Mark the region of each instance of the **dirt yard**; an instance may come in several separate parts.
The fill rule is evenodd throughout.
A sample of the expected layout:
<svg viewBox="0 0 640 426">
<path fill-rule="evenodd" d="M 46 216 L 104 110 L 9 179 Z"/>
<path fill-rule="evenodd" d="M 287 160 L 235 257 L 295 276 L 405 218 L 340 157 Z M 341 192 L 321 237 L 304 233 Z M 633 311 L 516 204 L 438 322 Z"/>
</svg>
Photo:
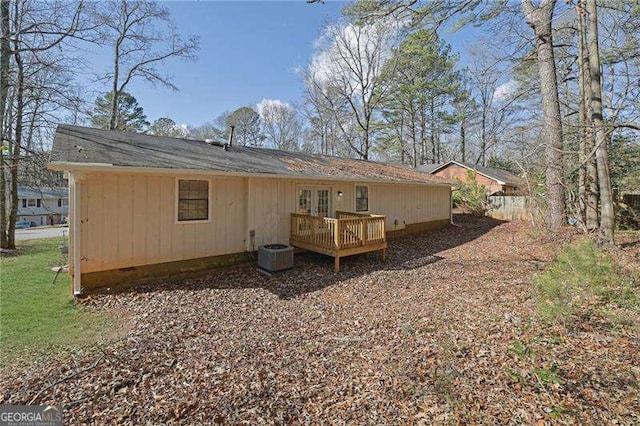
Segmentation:
<svg viewBox="0 0 640 426">
<path fill-rule="evenodd" d="M 345 258 L 339 275 L 333 273 L 333 259 L 310 253 L 296 256 L 296 269 L 271 279 L 248 267 L 231 269 L 193 280 L 150 284 L 128 292 L 96 296 L 81 301 L 90 309 L 104 310 L 124 318 L 129 330 L 121 339 L 2 370 L 0 404 L 63 404 L 65 423 L 176 423 L 199 424 L 222 423 L 366 423 L 370 424 L 459 423 L 520 423 L 631 424 L 640 422 L 640 343 L 635 322 L 610 327 L 588 319 L 580 327 L 546 326 L 539 321 L 531 290 L 534 275 L 544 269 L 562 244 L 546 242 L 525 223 L 502 223 L 489 219 L 474 220 L 462 217 L 459 226 L 391 241 L 386 264 L 380 264 L 376 254 Z"/>
</svg>

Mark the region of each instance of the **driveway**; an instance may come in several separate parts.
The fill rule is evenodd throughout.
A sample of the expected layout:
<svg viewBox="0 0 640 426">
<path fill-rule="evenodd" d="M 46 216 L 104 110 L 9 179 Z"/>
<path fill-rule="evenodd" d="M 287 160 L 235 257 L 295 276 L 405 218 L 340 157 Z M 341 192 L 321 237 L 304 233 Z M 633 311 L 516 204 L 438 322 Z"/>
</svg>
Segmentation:
<svg viewBox="0 0 640 426">
<path fill-rule="evenodd" d="M 63 232 L 68 237 L 69 230 L 68 227 L 37 227 L 39 228 L 34 228 L 16 229 L 16 240 L 27 240 L 49 238 L 58 237 L 62 238 Z"/>
</svg>

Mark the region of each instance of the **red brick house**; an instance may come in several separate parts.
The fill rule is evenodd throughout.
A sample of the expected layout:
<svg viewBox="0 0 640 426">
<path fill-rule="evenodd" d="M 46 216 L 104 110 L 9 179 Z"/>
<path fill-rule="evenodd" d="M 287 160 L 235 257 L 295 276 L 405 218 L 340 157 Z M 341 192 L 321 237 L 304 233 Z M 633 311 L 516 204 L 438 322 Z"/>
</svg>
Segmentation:
<svg viewBox="0 0 640 426">
<path fill-rule="evenodd" d="M 462 182 L 466 182 L 467 178 L 467 172 L 471 170 L 476 172 L 476 182 L 481 185 L 487 187 L 487 195 L 519 195 L 522 191 L 523 182 L 521 178 L 514 174 L 508 171 L 499 169 L 484 167 L 480 165 L 455 161 L 450 161 L 442 164 L 427 164 L 418 167 L 418 170 L 425 172 L 450 180 L 456 180 Z"/>
</svg>

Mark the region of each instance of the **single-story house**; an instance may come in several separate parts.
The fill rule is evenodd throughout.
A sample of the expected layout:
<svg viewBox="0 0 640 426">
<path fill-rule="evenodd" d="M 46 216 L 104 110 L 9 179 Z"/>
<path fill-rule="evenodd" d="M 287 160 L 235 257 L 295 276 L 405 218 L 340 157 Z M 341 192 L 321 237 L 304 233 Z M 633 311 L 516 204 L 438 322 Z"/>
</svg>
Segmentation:
<svg viewBox="0 0 640 426">
<path fill-rule="evenodd" d="M 29 221 L 32 226 L 54 225 L 64 222 L 68 215 L 68 190 L 64 187 L 54 187 L 50 188 L 44 187 L 34 187 L 18 186 L 18 204 L 17 221 Z"/>
<path fill-rule="evenodd" d="M 445 163 L 433 164 L 427 164 L 419 166 L 418 170 L 450 180 L 454 180 L 462 182 L 467 182 L 467 172 L 471 170 L 476 172 L 476 182 L 486 187 L 487 195 L 518 195 L 522 193 L 523 180 L 518 176 L 508 171 L 500 169 L 485 167 L 480 165 L 452 160 Z"/>
<path fill-rule="evenodd" d="M 356 238 L 373 238 L 386 249 L 386 236 L 445 227 L 451 222 L 451 184 L 438 177 L 403 167 L 343 158 L 228 145 L 218 142 L 172 138 L 64 125 L 60 125 L 56 131 L 49 168 L 64 171 L 69 180 L 70 200 L 70 226 L 69 269 L 73 277 L 73 292 L 78 295 L 84 289 L 113 286 L 119 282 L 209 268 L 244 261 L 263 244 L 288 243 L 305 249 L 305 238 L 321 235 L 331 227 L 342 226 L 343 235 L 335 234 L 335 246 L 352 247 L 344 255 L 358 252 Z M 325 221 L 319 224 L 310 222 L 315 216 Z M 360 216 L 369 218 L 368 222 L 357 224 Z M 384 234 L 371 237 L 380 228 Z M 352 240 L 337 241 L 346 235 Z M 332 238 L 322 243 L 334 244 Z"/>
</svg>

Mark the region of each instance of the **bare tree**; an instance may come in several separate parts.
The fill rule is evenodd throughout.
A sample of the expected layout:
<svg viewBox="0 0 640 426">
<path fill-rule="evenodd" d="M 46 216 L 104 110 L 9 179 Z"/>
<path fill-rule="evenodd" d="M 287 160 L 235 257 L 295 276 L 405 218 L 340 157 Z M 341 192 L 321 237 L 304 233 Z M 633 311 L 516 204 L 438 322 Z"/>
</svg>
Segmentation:
<svg viewBox="0 0 640 426">
<path fill-rule="evenodd" d="M 592 117 L 596 147 L 596 156 L 600 197 L 600 225 L 601 237 L 605 243 L 614 244 L 614 233 L 615 219 L 612 196 L 607 148 L 607 135 L 602 110 L 601 66 L 599 49 L 597 7 L 595 0 L 586 0 L 586 6 L 588 14 L 588 39 L 590 86 Z"/>
<path fill-rule="evenodd" d="M 0 193 L 0 222 L 0 230 L 3 235 L 0 239 L 3 248 L 14 248 L 18 203 L 18 185 L 21 163 L 26 155 L 34 155 L 33 140 L 39 127 L 49 118 L 56 115 L 52 110 L 66 102 L 66 91 L 62 88 L 72 86 L 69 77 L 64 80 L 65 86 L 60 86 L 60 67 L 69 59 L 62 54 L 67 47 L 68 41 L 87 28 L 80 27 L 83 2 L 55 2 L 3 1 L 0 8 L 2 33 L 2 81 L 0 93 L 2 119 L 0 123 L 3 146 L 0 183 L 3 189 Z M 5 191 L 8 179 L 9 194 Z"/>
<path fill-rule="evenodd" d="M 302 126 L 296 111 L 287 103 L 277 100 L 263 100 L 257 107 L 263 126 L 264 133 L 267 139 L 273 148 L 288 151 L 299 151 L 299 146 L 300 138 L 302 134 Z"/>
<path fill-rule="evenodd" d="M 595 145 L 594 135 L 592 125 L 592 109 L 590 95 L 591 78 L 589 68 L 589 58 L 586 39 L 586 14 L 581 6 L 577 4 L 578 56 L 577 60 L 578 68 L 579 110 L 579 127 L 580 135 L 579 154 L 580 166 L 578 184 L 579 204 L 580 212 L 586 228 L 590 231 L 598 228 L 598 186 L 597 165 L 592 152 Z"/>
<path fill-rule="evenodd" d="M 112 0 L 98 4 L 94 13 L 95 23 L 101 27 L 103 43 L 112 49 L 112 69 L 102 78 L 111 83 L 112 100 L 110 129 L 115 129 L 116 125 L 118 99 L 133 79 L 141 78 L 153 84 L 159 84 L 177 90 L 170 77 L 161 73 L 159 65 L 168 59 L 175 57 L 193 60 L 199 47 L 199 39 L 195 36 L 189 36 L 185 41 L 181 38 L 171 19 L 168 9 L 153 1 L 135 0 Z"/>
<path fill-rule="evenodd" d="M 357 126 L 351 112 L 351 107 L 341 94 L 339 89 L 328 82 L 325 75 L 326 69 L 322 66 L 323 58 L 313 63 L 303 73 L 305 84 L 305 101 L 306 108 L 305 112 L 314 132 L 320 139 L 320 152 L 335 155 L 352 156 L 356 154 L 353 148 L 359 146 Z"/>
<path fill-rule="evenodd" d="M 221 128 L 217 123 L 206 122 L 197 126 L 188 126 L 188 133 L 187 137 L 191 139 L 203 140 L 208 139 L 219 139 L 220 141 L 227 140 L 228 136 Z"/>
<path fill-rule="evenodd" d="M 0 41 L 0 247 L 4 248 L 8 247 L 7 234 L 7 218 L 5 156 L 5 145 L 8 150 L 9 136 L 6 134 L 8 130 L 5 124 L 5 114 L 10 85 L 10 64 L 11 48 L 9 40 L 11 31 L 10 26 L 10 9 L 9 0 L 0 0 L 0 32 L 1 36 Z"/>
<path fill-rule="evenodd" d="M 302 76 L 305 85 L 303 106 L 302 111 L 310 125 L 310 132 L 307 133 L 308 138 L 319 140 L 317 151 L 326 155 L 336 155 L 338 151 L 338 146 L 341 141 L 340 139 L 338 123 L 334 114 L 336 110 L 334 106 L 339 102 L 331 98 L 331 93 L 313 73 L 312 69 L 307 69 L 302 72 Z"/>
<path fill-rule="evenodd" d="M 258 147 L 262 145 L 263 137 L 261 133 L 261 129 L 260 116 L 253 108 L 245 106 L 237 109 L 226 118 L 226 127 L 234 127 L 234 139 L 239 145 L 244 146 Z"/>
<path fill-rule="evenodd" d="M 328 26 L 324 33 L 325 46 L 312 64 L 310 73 L 324 94 L 338 95 L 334 97 L 324 96 L 333 109 L 338 126 L 345 134 L 351 147 L 361 159 L 367 160 L 372 143 L 374 116 L 386 94 L 389 87 L 389 81 L 384 74 L 384 70 L 388 68 L 387 62 L 392 58 L 392 52 L 395 44 L 394 33 L 394 21 L 377 21 L 370 23 L 362 22 Z M 358 138 L 354 138 L 347 134 L 351 122 L 355 123 L 360 134 Z M 349 113 L 346 117 L 343 112 Z"/>
<path fill-rule="evenodd" d="M 552 233 L 557 233 L 566 221 L 563 163 L 563 132 L 558 90 L 555 60 L 553 48 L 553 41 L 552 22 L 556 0 L 542 0 L 538 6 L 534 6 L 531 0 L 520 0 L 527 23 L 532 27 L 535 35 L 537 55 L 546 139 L 546 176 L 549 225 Z"/>
<path fill-rule="evenodd" d="M 478 164 L 487 166 L 487 153 L 491 146 L 495 143 L 498 136 L 504 129 L 505 123 L 509 110 L 502 104 L 513 95 L 509 92 L 512 87 L 512 81 L 500 84 L 500 80 L 504 78 L 505 73 L 501 66 L 503 62 L 490 57 L 487 51 L 473 51 L 470 78 L 471 92 L 478 106 L 479 146 L 478 156 L 474 161 Z"/>
</svg>

